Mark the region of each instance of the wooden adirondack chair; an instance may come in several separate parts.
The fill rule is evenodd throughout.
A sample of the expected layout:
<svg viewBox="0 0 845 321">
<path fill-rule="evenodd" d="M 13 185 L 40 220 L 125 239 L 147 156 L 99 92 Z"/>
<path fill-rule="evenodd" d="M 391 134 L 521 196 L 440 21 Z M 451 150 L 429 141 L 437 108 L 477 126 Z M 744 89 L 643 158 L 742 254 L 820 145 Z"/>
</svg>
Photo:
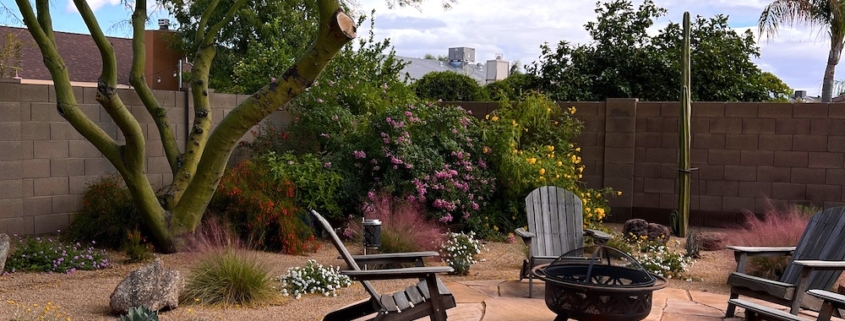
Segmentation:
<svg viewBox="0 0 845 321">
<path fill-rule="evenodd" d="M 454 271 L 451 267 L 444 266 L 432 267 L 416 267 L 392 269 L 370 270 L 361 270 L 356 261 L 340 240 L 328 222 L 316 211 L 310 210 L 316 221 L 328 232 L 332 242 L 350 269 L 341 272 L 356 281 L 361 282 L 366 291 L 370 294 L 371 298 L 340 309 L 327 314 L 322 320 L 327 321 L 353 320 L 376 313 L 372 320 L 413 320 L 427 316 L 433 321 L 446 321 L 446 310 L 456 306 L 455 298 L 435 274 Z M 387 280 L 389 279 L 420 279 L 420 282 L 392 294 L 379 294 L 371 284 L 369 280 Z M 385 256 L 377 256 L 375 260 L 367 262 L 389 263 L 389 259 Z M 409 257 L 415 257 L 408 261 L 415 261 L 420 253 L 412 253 Z M 390 254 L 398 260 L 404 260 L 401 254 Z M 362 256 L 356 256 L 360 261 L 367 259 Z"/>
<path fill-rule="evenodd" d="M 611 236 L 601 231 L 584 229 L 582 216 L 583 204 L 581 199 L 573 193 L 565 189 L 553 186 L 545 186 L 536 189 L 529 194 L 525 200 L 528 224 L 528 230 L 521 228 L 516 229 L 515 233 L 521 237 L 530 250 L 528 256 L 524 261 L 520 273 L 520 280 L 527 277 L 529 281 L 529 297 L 533 297 L 533 275 L 530 270 L 537 265 L 551 262 L 568 251 L 583 247 L 583 235 L 592 236 L 598 244 L 604 244 Z"/>
<path fill-rule="evenodd" d="M 738 268 L 728 277 L 728 283 L 731 287 L 730 299 L 736 299 L 741 295 L 748 296 L 791 307 L 789 312 L 796 315 L 801 307 L 818 311 L 821 307 L 822 300 L 805 294 L 810 289 L 830 290 L 845 267 L 845 207 L 836 207 L 824 210 L 814 215 L 804 231 L 796 247 L 752 247 L 728 246 L 734 253 Z M 790 262 L 780 280 L 776 281 L 752 276 L 744 273 L 749 256 L 782 256 L 791 255 Z M 726 313 L 727 318 L 734 315 L 736 305 L 729 301 Z"/>
</svg>

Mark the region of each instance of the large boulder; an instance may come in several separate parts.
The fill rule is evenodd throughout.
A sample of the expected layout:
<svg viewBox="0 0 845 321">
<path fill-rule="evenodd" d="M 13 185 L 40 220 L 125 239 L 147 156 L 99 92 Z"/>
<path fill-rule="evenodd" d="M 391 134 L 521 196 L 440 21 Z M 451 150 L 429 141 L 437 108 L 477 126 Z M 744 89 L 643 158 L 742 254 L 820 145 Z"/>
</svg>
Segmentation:
<svg viewBox="0 0 845 321">
<path fill-rule="evenodd" d="M 131 307 L 144 306 L 155 311 L 166 309 L 174 309 L 178 307 L 180 294 L 184 287 L 184 280 L 179 271 L 165 267 L 159 258 L 150 264 L 134 271 L 121 282 L 110 296 L 110 306 L 114 313 L 125 314 Z"/>
<path fill-rule="evenodd" d="M 647 232 L 647 239 L 650 241 L 658 241 L 665 244 L 669 241 L 671 234 L 670 229 L 666 226 L 660 224 L 654 223 L 648 223 Z"/>
<path fill-rule="evenodd" d="M 622 232 L 625 239 L 630 242 L 635 242 L 639 240 L 643 237 L 648 235 L 648 222 L 642 219 L 631 219 L 624 223 Z"/>
<path fill-rule="evenodd" d="M 10 245 L 10 239 L 8 235 L 0 232 L 0 274 L 2 274 L 4 270 L 5 264 L 9 253 Z"/>
<path fill-rule="evenodd" d="M 721 233 L 701 233 L 697 235 L 697 239 L 700 244 L 700 249 L 703 251 L 714 251 L 721 250 L 725 248 L 723 241 L 724 235 Z"/>
</svg>

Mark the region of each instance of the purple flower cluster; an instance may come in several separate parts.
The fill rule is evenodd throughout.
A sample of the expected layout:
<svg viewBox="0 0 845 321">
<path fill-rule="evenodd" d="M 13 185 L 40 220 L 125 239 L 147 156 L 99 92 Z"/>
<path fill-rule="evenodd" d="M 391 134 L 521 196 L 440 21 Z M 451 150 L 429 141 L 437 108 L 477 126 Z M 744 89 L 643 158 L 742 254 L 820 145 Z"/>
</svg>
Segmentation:
<svg viewBox="0 0 845 321">
<path fill-rule="evenodd" d="M 78 242 L 74 244 L 67 244 L 48 238 L 20 238 L 16 240 L 16 250 L 9 258 L 7 265 L 8 270 L 12 272 L 23 271 L 54 272 L 71 274 L 78 270 L 93 270 L 109 267 L 110 263 L 104 250 L 98 250 L 93 247 L 94 242 L 84 246 Z"/>
</svg>

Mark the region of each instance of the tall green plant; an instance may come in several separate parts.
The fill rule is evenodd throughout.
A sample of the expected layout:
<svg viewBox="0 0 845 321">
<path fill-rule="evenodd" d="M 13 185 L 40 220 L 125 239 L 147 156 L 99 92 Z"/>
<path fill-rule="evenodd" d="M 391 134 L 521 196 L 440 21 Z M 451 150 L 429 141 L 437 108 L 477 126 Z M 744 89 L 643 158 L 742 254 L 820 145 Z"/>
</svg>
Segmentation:
<svg viewBox="0 0 845 321">
<path fill-rule="evenodd" d="M 21 40 L 14 33 L 7 33 L 5 36 L 5 40 L 1 49 L 0 47 L 0 78 L 17 76 L 17 72 L 20 68 L 23 44 Z"/>
</svg>

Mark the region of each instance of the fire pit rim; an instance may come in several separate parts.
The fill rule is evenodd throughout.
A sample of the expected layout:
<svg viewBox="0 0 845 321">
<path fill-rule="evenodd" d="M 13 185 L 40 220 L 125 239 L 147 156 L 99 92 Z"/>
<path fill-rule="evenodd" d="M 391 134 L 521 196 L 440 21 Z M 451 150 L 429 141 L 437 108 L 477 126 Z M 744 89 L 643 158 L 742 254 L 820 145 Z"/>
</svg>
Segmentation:
<svg viewBox="0 0 845 321">
<path fill-rule="evenodd" d="M 545 274 L 537 271 L 543 270 L 551 264 L 547 263 L 533 267 L 531 272 L 535 277 L 547 282 L 551 282 L 559 285 L 585 289 L 587 290 L 602 291 L 625 292 L 632 292 L 653 291 L 665 288 L 668 284 L 668 280 L 664 277 L 647 272 L 654 277 L 656 282 L 654 284 L 645 286 L 627 286 L 623 287 L 612 285 L 598 285 L 586 283 L 563 282 L 560 280 L 546 277 Z"/>
</svg>

